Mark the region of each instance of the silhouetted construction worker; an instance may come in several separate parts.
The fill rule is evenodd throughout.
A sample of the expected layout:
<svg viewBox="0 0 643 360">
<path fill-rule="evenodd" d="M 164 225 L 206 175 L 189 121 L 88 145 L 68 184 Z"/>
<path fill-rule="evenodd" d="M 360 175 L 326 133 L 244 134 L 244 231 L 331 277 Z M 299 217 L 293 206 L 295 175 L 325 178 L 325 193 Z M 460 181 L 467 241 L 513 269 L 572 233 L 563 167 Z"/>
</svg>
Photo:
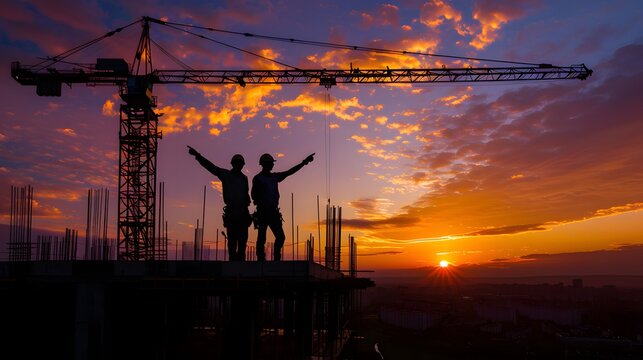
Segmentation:
<svg viewBox="0 0 643 360">
<path fill-rule="evenodd" d="M 232 261 L 244 261 L 248 236 L 248 228 L 252 223 L 252 218 L 249 212 L 248 208 L 250 204 L 249 189 L 247 176 L 241 171 L 245 164 L 243 156 L 239 154 L 235 154 L 231 160 L 232 169 L 229 170 L 218 167 L 205 158 L 196 150 L 189 146 L 189 154 L 194 156 L 199 163 L 222 182 L 223 198 L 225 205 L 223 212 L 223 224 L 227 230 L 227 234 L 229 258 Z"/>
<path fill-rule="evenodd" d="M 275 159 L 269 154 L 263 154 L 260 158 L 259 162 L 262 167 L 262 171 L 253 178 L 253 184 L 251 192 L 253 201 L 256 206 L 257 211 L 255 219 L 255 225 L 258 231 L 256 250 L 258 260 L 263 261 L 266 259 L 265 248 L 267 228 L 269 227 L 275 237 L 273 259 L 277 261 L 281 260 L 281 249 L 285 240 L 285 236 L 282 224 L 282 217 L 279 207 L 279 198 L 278 183 L 282 181 L 287 177 L 299 171 L 301 168 L 314 160 L 314 153 L 307 157 L 299 164 L 284 172 L 271 172 L 274 166 Z"/>
</svg>

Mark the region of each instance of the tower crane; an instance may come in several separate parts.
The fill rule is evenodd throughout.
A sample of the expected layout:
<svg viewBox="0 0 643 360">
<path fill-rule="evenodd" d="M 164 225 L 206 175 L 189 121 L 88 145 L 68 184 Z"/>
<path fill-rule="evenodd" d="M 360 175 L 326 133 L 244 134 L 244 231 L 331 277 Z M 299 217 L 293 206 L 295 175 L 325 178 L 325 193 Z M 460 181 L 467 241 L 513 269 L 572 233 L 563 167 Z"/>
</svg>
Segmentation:
<svg viewBox="0 0 643 360">
<path fill-rule="evenodd" d="M 156 196 L 156 165 L 158 139 L 162 136 L 157 127 L 159 114 L 155 113 L 156 99 L 152 91 L 155 84 L 203 84 L 220 85 L 235 84 L 241 86 L 256 84 L 318 84 L 327 88 L 340 84 L 434 83 L 457 82 L 498 82 L 544 80 L 587 79 L 593 72 L 583 64 L 567 66 L 500 61 L 512 65 L 503 67 L 483 67 L 416 69 L 347 69 L 300 69 L 292 67 L 286 70 L 203 70 L 197 69 L 167 70 L 156 70 L 152 67 L 150 28 L 151 23 L 168 26 L 186 32 L 192 32 L 175 27 L 188 25 L 167 22 L 149 17 L 144 17 L 126 26 L 107 33 L 101 37 L 55 57 L 49 58 L 37 65 L 25 66 L 16 61 L 11 64 L 11 76 L 22 85 L 36 86 L 36 93 L 40 96 L 61 96 L 62 84 L 117 85 L 123 103 L 120 107 L 118 206 L 118 260 L 146 260 L 161 259 L 168 253 L 155 236 Z M 88 68 L 65 70 L 51 67 L 70 55 L 137 23 L 142 24 L 142 31 L 134 59 L 130 66 L 124 59 L 110 58 L 100 58 Z M 333 44 L 332 47 L 354 50 L 381 51 L 390 53 L 428 55 L 404 51 L 397 51 Z M 267 39 L 321 46 L 330 44 L 317 42 L 262 36 Z M 235 33 L 249 37 L 263 37 L 247 33 Z"/>
</svg>

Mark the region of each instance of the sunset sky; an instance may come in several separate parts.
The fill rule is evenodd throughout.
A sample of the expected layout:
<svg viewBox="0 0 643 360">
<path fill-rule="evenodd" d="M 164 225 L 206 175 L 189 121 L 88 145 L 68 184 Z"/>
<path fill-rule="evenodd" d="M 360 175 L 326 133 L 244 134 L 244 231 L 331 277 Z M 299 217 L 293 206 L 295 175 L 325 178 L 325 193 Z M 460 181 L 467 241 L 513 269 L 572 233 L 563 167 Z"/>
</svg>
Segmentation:
<svg viewBox="0 0 643 360">
<path fill-rule="evenodd" d="M 588 80 L 457 84 L 338 85 L 329 90 L 316 85 L 206 86 L 158 85 L 154 87 L 163 138 L 159 143 L 157 181 L 165 181 L 170 243 L 193 240 L 193 228 L 202 211 L 203 187 L 207 185 L 206 242 L 214 241 L 216 229 L 222 229 L 220 184 L 188 155 L 186 145 L 191 145 L 218 166 L 228 167 L 232 154 L 243 153 L 249 180 L 259 171 L 258 156 L 267 152 L 277 158 L 275 171 L 284 171 L 314 152 L 316 161 L 280 184 L 286 233 L 290 244 L 291 192 L 295 200 L 295 223 L 300 227 L 300 240 L 317 234 L 317 195 L 323 207 L 327 200 L 343 208 L 344 233 L 356 236 L 361 269 L 384 269 L 435 266 L 443 259 L 454 265 L 480 265 L 510 269 L 528 266 L 527 274 L 643 274 L 643 69 L 643 4 L 639 1 L 481 1 L 188 1 L 20 1 L 10 0 L 0 13 L 0 56 L 5 72 L 0 81 L 0 224 L 9 224 L 10 185 L 35 187 L 33 228 L 60 231 L 71 227 L 84 235 L 88 189 L 108 188 L 111 193 L 109 236 L 116 237 L 119 97 L 115 86 L 63 86 L 62 97 L 37 97 L 34 87 L 21 86 L 10 77 L 10 61 L 33 64 L 146 16 L 183 23 L 256 34 L 408 51 L 559 65 L 585 64 L 595 72 Z M 430 68 L 499 65 L 425 56 L 398 56 L 292 44 L 204 31 L 202 35 L 302 69 Z M 281 69 L 281 65 L 152 23 L 151 38 L 178 59 L 196 69 Z M 137 24 L 69 59 L 73 62 L 91 63 L 100 57 L 132 59 L 141 29 Z M 156 69 L 181 69 L 156 47 L 151 48 Z"/>
</svg>

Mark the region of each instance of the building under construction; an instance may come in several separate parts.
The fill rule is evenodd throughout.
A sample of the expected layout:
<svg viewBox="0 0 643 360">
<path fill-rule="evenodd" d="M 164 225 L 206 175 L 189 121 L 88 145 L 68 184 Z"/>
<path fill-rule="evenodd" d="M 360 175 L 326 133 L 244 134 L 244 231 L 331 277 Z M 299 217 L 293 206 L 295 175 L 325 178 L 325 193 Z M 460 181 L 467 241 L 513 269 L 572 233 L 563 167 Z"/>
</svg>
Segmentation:
<svg viewBox="0 0 643 360">
<path fill-rule="evenodd" d="M 4 354 L 13 354 L 9 358 L 112 359 L 134 358 L 147 359 L 336 359 L 350 335 L 349 320 L 359 305 L 359 290 L 373 285 L 369 279 L 353 277 L 310 261 L 258 262 L 187 261 L 139 262 L 109 261 L 26 261 L 0 263 L 0 313 Z"/>
<path fill-rule="evenodd" d="M 341 211 L 327 206 L 326 237 L 326 254 L 323 265 L 316 263 L 312 238 L 306 242 L 305 260 L 273 262 L 179 261 L 117 261 L 105 251 L 105 235 L 95 236 L 106 220 L 95 222 L 104 215 L 100 210 L 105 204 L 96 205 L 97 197 L 90 191 L 88 197 L 88 220 L 84 260 L 77 260 L 78 246 L 77 231 L 67 229 L 64 238 L 38 236 L 38 242 L 31 243 L 31 212 L 28 206 L 33 195 L 33 188 L 12 188 L 9 261 L 0 263 L 0 321 L 3 354 L 11 354 L 10 358 L 115 359 L 336 359 L 350 336 L 350 319 L 360 307 L 360 290 L 374 285 L 369 279 L 357 277 L 356 246 L 353 238 L 349 236 L 346 270 L 341 271 Z"/>
</svg>

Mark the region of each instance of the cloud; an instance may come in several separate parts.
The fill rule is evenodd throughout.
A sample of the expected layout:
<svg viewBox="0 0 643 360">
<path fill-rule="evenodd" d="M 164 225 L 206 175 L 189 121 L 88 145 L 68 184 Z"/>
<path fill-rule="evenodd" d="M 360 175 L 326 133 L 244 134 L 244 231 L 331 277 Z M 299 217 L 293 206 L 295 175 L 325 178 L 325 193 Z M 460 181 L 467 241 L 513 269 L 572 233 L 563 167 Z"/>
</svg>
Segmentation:
<svg viewBox="0 0 643 360">
<path fill-rule="evenodd" d="M 261 111 L 267 110 L 271 107 L 267 102 L 268 98 L 272 97 L 272 93 L 281 89 L 281 85 L 251 86 L 244 87 L 233 85 L 229 85 L 219 89 L 211 90 L 212 87 L 199 87 L 210 101 L 210 110 L 207 116 L 210 127 L 225 127 L 231 124 L 233 120 L 244 122 L 250 119 L 257 117 Z"/>
<path fill-rule="evenodd" d="M 358 253 L 358 256 L 372 256 L 391 255 L 397 255 L 405 253 L 402 251 L 380 251 L 382 252 L 364 253 Z"/>
<path fill-rule="evenodd" d="M 73 0 L 61 0 L 54 3 L 46 0 L 31 0 L 30 3 L 38 12 L 44 15 L 51 20 L 83 32 L 93 34 L 102 32 L 104 29 L 97 20 L 103 18 L 106 14 L 100 8 L 97 3 L 90 2 L 80 4 Z M 73 8 L 73 12 L 68 10 Z"/>
<path fill-rule="evenodd" d="M 36 200 L 32 200 L 32 213 L 34 218 L 41 218 L 58 219 L 65 218 L 60 208 L 50 205 L 44 204 Z"/>
<path fill-rule="evenodd" d="M 119 4 L 122 8 L 126 9 L 132 14 L 148 14 L 151 16 L 160 18 L 166 17 L 173 21 L 181 20 L 194 24 L 199 24 L 204 26 L 221 27 L 230 22 L 236 24 L 251 25 L 260 23 L 265 17 L 274 14 L 275 8 L 271 2 L 260 2 L 234 1 L 219 3 L 215 7 L 207 3 L 200 4 L 192 1 L 189 6 L 182 4 L 171 2 L 164 2 L 162 6 L 145 1 L 138 1 L 136 2 L 126 1 Z"/>
<path fill-rule="evenodd" d="M 620 246 L 613 249 L 579 252 L 530 254 L 513 259 L 494 259 L 488 263 L 463 265 L 458 267 L 465 276 L 482 277 L 509 277 L 563 275 L 573 276 L 602 275 L 643 275 L 643 269 L 640 260 L 643 255 L 643 244 L 631 244 L 633 245 Z"/>
<path fill-rule="evenodd" d="M 366 27 L 377 26 L 391 26 L 395 27 L 399 26 L 400 19 L 399 16 L 399 7 L 395 5 L 389 4 L 380 4 L 374 13 L 362 12 L 359 15 L 362 21 L 362 26 Z"/>
<path fill-rule="evenodd" d="M 444 23 L 445 20 L 454 22 L 456 24 L 460 23 L 462 16 L 461 12 L 442 0 L 432 0 L 430 1 L 426 1 L 422 6 L 420 10 L 420 17 L 419 19 L 421 23 L 431 28 L 436 28 Z"/>
<path fill-rule="evenodd" d="M 180 132 L 193 130 L 197 130 L 200 128 L 200 124 L 205 115 L 194 107 L 186 107 L 182 104 L 175 104 L 164 106 L 158 109 L 157 113 L 163 114 L 159 119 L 158 129 L 165 135 Z"/>
<path fill-rule="evenodd" d="M 115 108 L 115 103 L 109 99 L 107 99 L 104 103 L 102 109 L 102 115 L 110 117 L 113 117 L 119 115 L 119 113 Z"/>
<path fill-rule="evenodd" d="M 358 111 L 367 108 L 360 103 L 357 97 L 341 99 L 333 98 L 326 98 L 325 94 L 314 95 L 308 92 L 303 92 L 294 99 L 283 101 L 274 106 L 278 109 L 289 108 L 299 108 L 306 113 L 326 113 L 331 114 L 340 119 L 348 121 L 353 121 L 364 116 L 364 112 Z"/>
<path fill-rule="evenodd" d="M 400 216 L 394 216 L 384 219 L 375 220 L 361 219 L 351 219 L 347 218 L 342 220 L 342 226 L 348 229 L 373 230 L 374 229 L 386 229 L 404 227 L 417 224 L 420 222 L 420 218 L 406 216 L 405 214 Z"/>
<path fill-rule="evenodd" d="M 410 178 L 414 184 L 415 182 L 416 184 L 424 181 L 430 178 L 430 176 L 427 172 L 421 171 L 411 174 L 408 178 Z"/>
<path fill-rule="evenodd" d="M 507 23 L 524 16 L 527 9 L 535 7 L 540 4 L 538 0 L 526 0 L 509 2 L 493 0 L 479 0 L 474 3 L 473 18 L 479 22 L 480 28 L 478 32 L 475 36 L 468 44 L 480 51 L 492 43 L 497 39 L 499 30 Z"/>
<path fill-rule="evenodd" d="M 208 132 L 214 136 L 218 136 L 229 128 L 235 121 L 244 122 L 259 116 L 260 112 L 271 108 L 267 101 L 275 91 L 279 91 L 282 87 L 278 85 L 254 86 L 242 87 L 237 85 L 213 86 L 196 85 L 187 87 L 199 90 L 208 102 L 208 109 L 200 110 L 195 107 L 188 107 L 181 103 L 176 103 L 162 107 L 157 111 L 164 114 L 160 118 L 159 129 L 165 134 L 187 131 L 199 130 L 203 119 L 207 119 L 209 127 Z M 274 113 L 268 112 L 263 116 L 270 119 L 275 117 Z"/>
<path fill-rule="evenodd" d="M 393 206 L 393 202 L 389 199 L 383 198 L 362 198 L 355 200 L 351 201 L 347 204 L 351 207 L 356 210 L 356 216 L 360 218 L 373 220 L 386 218 L 388 213 L 387 209 Z"/>
<path fill-rule="evenodd" d="M 470 95 L 466 94 L 464 94 L 460 96 L 453 95 L 447 96 L 440 99 L 439 99 L 444 105 L 449 106 L 456 106 L 460 105 L 465 101 L 470 98 Z"/>
<path fill-rule="evenodd" d="M 385 116 L 377 116 L 375 120 L 378 124 L 383 125 L 388 121 L 388 118 Z"/>
<path fill-rule="evenodd" d="M 105 14 L 96 2 L 85 2 L 79 3 L 72 0 L 63 0 L 55 2 L 40 0 L 16 2 L 4 8 L 1 17 L 0 26 L 8 35 L 10 39 L 30 42 L 37 45 L 44 53 L 51 55 L 61 53 L 80 43 L 78 36 L 79 33 L 85 34 L 85 39 L 91 39 L 105 33 L 106 29 L 102 24 Z"/>
<path fill-rule="evenodd" d="M 72 137 L 76 137 L 77 135 L 75 131 L 73 129 L 69 128 L 60 128 L 55 130 L 58 132 L 66 136 Z"/>
<path fill-rule="evenodd" d="M 65 225 L 78 227 L 78 223 L 84 224 L 83 216 L 77 217 L 83 210 L 84 189 L 91 187 L 114 187 L 118 182 L 118 148 L 116 143 L 118 126 L 113 120 L 101 117 L 96 118 L 96 111 L 86 110 L 85 104 L 78 106 L 70 106 L 60 107 L 56 112 L 45 115 L 32 115 L 38 108 L 27 109 L 15 118 L 6 118 L 7 141 L 2 143 L 3 148 L 0 152 L 0 162 L 10 176 L 0 177 L 0 185 L 15 185 L 22 186 L 28 183 L 34 187 L 34 198 L 38 202 L 34 206 L 34 215 L 38 220 L 38 226 L 61 227 L 60 221 L 64 219 Z M 0 194 L 0 202 L 9 203 L 8 194 Z M 88 123 L 82 119 L 93 119 Z"/>
<path fill-rule="evenodd" d="M 530 231 L 542 231 L 548 229 L 542 224 L 523 224 L 519 225 L 514 225 L 510 226 L 498 227 L 473 232 L 465 235 L 468 236 L 494 235 L 503 235 L 520 233 Z"/>
<path fill-rule="evenodd" d="M 210 184 L 211 188 L 220 193 L 222 193 L 222 182 L 218 180 L 212 180 L 214 181 L 210 181 Z"/>
<path fill-rule="evenodd" d="M 354 135 L 350 137 L 362 146 L 365 150 L 371 150 L 375 149 L 379 146 L 384 146 L 394 144 L 397 140 L 387 139 L 382 139 L 378 137 L 374 138 L 367 138 L 366 136 Z"/>
<path fill-rule="evenodd" d="M 397 130 L 400 134 L 405 135 L 409 135 L 417 132 L 420 131 L 421 127 L 418 123 L 400 123 L 397 122 L 393 123 L 387 124 L 387 128 Z"/>
<path fill-rule="evenodd" d="M 307 62 L 306 66 L 310 67 L 333 68 L 348 69 L 352 67 L 354 69 L 381 69 L 387 67 L 393 69 L 398 69 L 419 68 L 435 66 L 435 62 L 431 63 L 432 59 L 428 57 L 420 57 L 408 55 L 401 55 L 362 51 L 355 51 L 343 49 L 330 50 L 321 54 L 315 54 L 307 56 Z M 413 38 L 404 38 L 396 40 L 374 40 L 363 46 L 374 48 L 390 49 L 413 52 L 428 53 L 434 53 L 440 43 L 440 37 L 436 34 L 423 34 L 423 37 Z M 406 84 L 394 84 L 388 86 L 406 86 Z"/>
<path fill-rule="evenodd" d="M 643 203 L 640 202 L 636 203 L 632 203 L 618 206 L 614 206 L 606 209 L 599 209 L 595 211 L 594 216 L 608 216 L 622 213 L 627 212 L 639 210 L 643 209 Z"/>
<path fill-rule="evenodd" d="M 406 153 L 402 152 L 397 149 L 392 149 L 384 148 L 390 145 L 397 144 L 399 141 L 399 137 L 392 139 L 383 139 L 378 136 L 371 138 L 360 135 L 352 135 L 351 139 L 361 145 L 362 149 L 358 150 L 359 153 L 364 153 L 370 156 L 385 160 L 398 160 L 401 158 L 407 158 L 410 156 Z"/>
<path fill-rule="evenodd" d="M 66 188 L 48 188 L 50 189 L 38 190 L 37 197 L 41 199 L 47 199 L 64 200 L 74 202 L 82 200 L 85 196 L 85 192 L 81 192 L 73 190 Z"/>
</svg>

